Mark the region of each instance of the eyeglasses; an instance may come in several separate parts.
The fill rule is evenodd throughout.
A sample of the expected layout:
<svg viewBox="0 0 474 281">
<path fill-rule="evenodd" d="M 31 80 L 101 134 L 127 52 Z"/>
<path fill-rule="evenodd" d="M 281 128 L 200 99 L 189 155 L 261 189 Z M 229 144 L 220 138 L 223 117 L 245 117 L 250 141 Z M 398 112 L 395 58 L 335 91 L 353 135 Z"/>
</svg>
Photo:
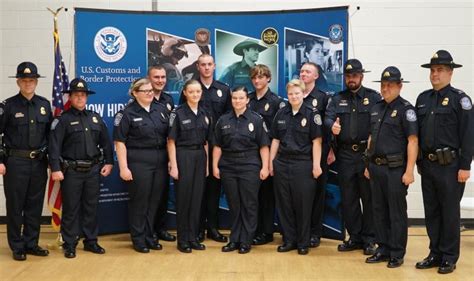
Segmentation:
<svg viewBox="0 0 474 281">
<path fill-rule="evenodd" d="M 155 91 L 152 89 L 148 89 L 144 90 L 136 90 L 137 92 L 144 93 L 148 93 L 146 94 L 151 93 L 152 93 Z"/>
</svg>

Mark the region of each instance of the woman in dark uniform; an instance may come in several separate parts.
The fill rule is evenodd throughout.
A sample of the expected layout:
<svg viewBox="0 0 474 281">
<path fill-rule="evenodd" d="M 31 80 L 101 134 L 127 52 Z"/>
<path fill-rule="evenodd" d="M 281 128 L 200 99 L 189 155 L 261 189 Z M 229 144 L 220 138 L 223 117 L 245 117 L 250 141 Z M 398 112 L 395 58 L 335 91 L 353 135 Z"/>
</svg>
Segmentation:
<svg viewBox="0 0 474 281">
<path fill-rule="evenodd" d="M 274 177 L 274 185 L 277 208 L 283 233 L 283 244 L 277 248 L 278 252 L 285 252 L 298 249 L 298 254 L 304 255 L 308 253 L 308 249 L 310 242 L 311 213 L 316 186 L 316 180 L 322 173 L 320 164 L 322 137 L 321 127 L 322 123 L 321 115 L 303 104 L 303 94 L 305 87 L 303 81 L 294 79 L 290 81 L 286 86 L 288 99 L 290 105 L 279 110 L 273 120 L 271 137 L 273 138 L 270 153 L 270 172 Z"/>
<path fill-rule="evenodd" d="M 213 172 L 215 177 L 221 179 L 228 202 L 232 219 L 230 242 L 222 248 L 223 253 L 238 250 L 242 254 L 248 253 L 257 227 L 258 217 L 258 194 L 261 181 L 268 177 L 269 147 L 270 143 L 264 121 L 260 115 L 247 108 L 249 101 L 247 90 L 241 86 L 234 89 L 231 96 L 233 111 L 223 115 L 216 124 L 215 135 L 216 144 L 213 150 Z"/>
<path fill-rule="evenodd" d="M 169 120 L 166 107 L 154 101 L 154 94 L 152 86 L 148 79 L 142 78 L 132 84 L 131 95 L 136 99 L 115 116 L 113 136 L 120 170 L 120 177 L 127 183 L 129 194 L 129 215 L 130 233 L 134 248 L 137 252 L 148 253 L 151 249 L 160 250 L 163 248 L 153 236 L 153 224 L 162 192 L 166 185 L 166 178 L 168 158 L 166 151 L 166 142 Z"/>
<path fill-rule="evenodd" d="M 183 87 L 183 97 L 186 102 L 176 108 L 170 115 L 170 130 L 168 140 L 168 150 L 170 161 L 170 169 L 169 174 L 175 181 L 175 185 L 177 217 L 177 246 L 178 250 L 184 253 L 189 253 L 193 250 L 204 250 L 205 246 L 197 241 L 198 231 L 200 219 L 201 203 L 205 186 L 205 180 L 208 173 L 208 140 L 210 129 L 210 120 L 203 108 L 198 104 L 201 98 L 202 92 L 201 84 L 195 80 L 188 80 Z"/>
</svg>

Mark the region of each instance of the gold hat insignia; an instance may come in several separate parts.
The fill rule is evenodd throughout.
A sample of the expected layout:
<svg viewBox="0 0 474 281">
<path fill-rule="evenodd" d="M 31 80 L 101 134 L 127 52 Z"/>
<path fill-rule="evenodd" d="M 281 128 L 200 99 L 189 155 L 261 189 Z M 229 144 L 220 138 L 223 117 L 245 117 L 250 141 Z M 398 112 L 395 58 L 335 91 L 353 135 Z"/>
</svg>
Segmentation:
<svg viewBox="0 0 474 281">
<path fill-rule="evenodd" d="M 82 88 L 84 88 L 84 84 L 81 82 L 80 81 L 77 85 L 77 87 Z"/>
<path fill-rule="evenodd" d="M 348 70 L 352 69 L 352 67 L 349 63 L 346 67 L 346 70 Z"/>
<path fill-rule="evenodd" d="M 28 74 L 32 73 L 31 72 L 30 68 L 25 68 L 23 72 L 23 73 Z"/>
<path fill-rule="evenodd" d="M 384 71 L 383 77 L 390 77 L 390 74 L 387 70 L 385 73 Z"/>
</svg>

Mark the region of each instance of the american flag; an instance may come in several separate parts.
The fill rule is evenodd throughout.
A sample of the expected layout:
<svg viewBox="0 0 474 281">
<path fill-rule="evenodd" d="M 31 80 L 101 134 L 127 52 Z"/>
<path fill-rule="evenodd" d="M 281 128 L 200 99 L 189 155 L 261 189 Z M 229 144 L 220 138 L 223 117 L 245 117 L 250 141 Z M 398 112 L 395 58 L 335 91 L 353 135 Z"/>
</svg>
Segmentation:
<svg viewBox="0 0 474 281">
<path fill-rule="evenodd" d="M 54 68 L 54 73 L 52 93 L 53 114 L 55 117 L 60 115 L 62 112 L 70 107 L 70 103 L 68 100 L 68 95 L 63 95 L 62 91 L 68 89 L 69 85 L 69 80 L 64 62 L 60 51 L 59 40 L 59 35 L 57 30 L 55 27 L 54 34 L 54 51 L 55 55 Z M 62 200 L 60 187 L 60 183 L 54 181 L 50 178 L 48 189 L 48 205 L 52 214 L 52 225 L 55 230 L 59 231 L 61 219 L 61 212 Z"/>
</svg>

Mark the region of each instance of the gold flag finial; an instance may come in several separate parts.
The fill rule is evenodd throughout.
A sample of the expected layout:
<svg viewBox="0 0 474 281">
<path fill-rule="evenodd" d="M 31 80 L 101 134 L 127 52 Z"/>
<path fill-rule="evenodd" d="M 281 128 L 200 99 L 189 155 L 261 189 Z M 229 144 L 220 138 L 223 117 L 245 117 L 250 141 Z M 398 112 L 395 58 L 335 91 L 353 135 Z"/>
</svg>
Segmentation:
<svg viewBox="0 0 474 281">
<path fill-rule="evenodd" d="M 61 8 L 56 9 L 56 11 L 51 10 L 53 9 L 47 8 L 47 10 L 49 10 L 54 16 L 54 32 L 57 32 L 57 16 L 59 13 L 63 8 L 64 7 L 59 7 Z"/>
</svg>

